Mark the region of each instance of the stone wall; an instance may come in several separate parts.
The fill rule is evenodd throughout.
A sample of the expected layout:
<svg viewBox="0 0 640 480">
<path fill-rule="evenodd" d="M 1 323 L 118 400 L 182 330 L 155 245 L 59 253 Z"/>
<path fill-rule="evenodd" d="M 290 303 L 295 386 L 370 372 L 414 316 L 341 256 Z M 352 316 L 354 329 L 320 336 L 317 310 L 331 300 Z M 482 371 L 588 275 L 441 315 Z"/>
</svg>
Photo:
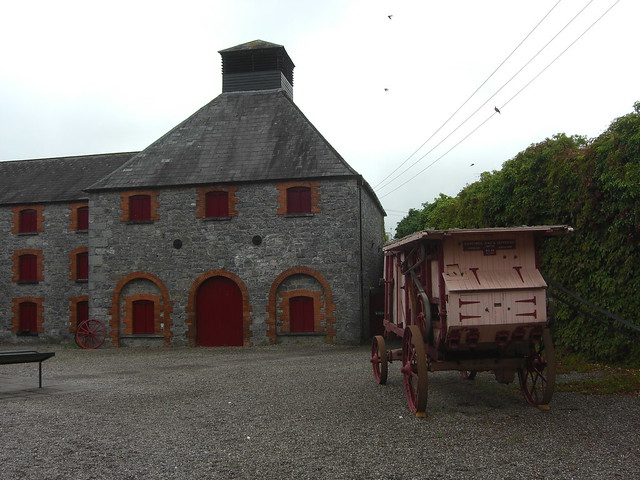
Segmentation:
<svg viewBox="0 0 640 480">
<path fill-rule="evenodd" d="M 121 220 L 121 195 L 117 191 L 93 194 L 90 201 L 90 316 L 110 321 L 116 312 L 117 324 L 111 328 L 123 332 L 124 277 L 134 280 L 137 272 L 151 278 L 150 294 L 165 288 L 171 319 L 162 323 L 169 324 L 172 332 L 157 332 L 163 339 L 170 337 L 173 345 L 193 344 L 193 302 L 197 279 L 205 278 L 209 272 L 225 272 L 237 279 L 248 295 L 249 344 L 255 345 L 286 340 L 271 328 L 270 317 L 278 314 L 269 293 L 289 288 L 281 277 L 284 272 L 303 272 L 315 290 L 324 283 L 326 302 L 322 315 L 333 316 L 333 326 L 317 338 L 343 343 L 354 343 L 360 341 L 363 318 L 360 295 L 380 276 L 381 261 L 370 256 L 381 258 L 382 217 L 370 198 L 360 199 L 361 188 L 355 179 L 323 180 L 319 185 L 318 213 L 293 216 L 278 214 L 278 185 L 274 183 L 241 184 L 235 193 L 237 215 L 226 219 L 197 219 L 197 193 L 195 187 L 158 190 L 158 219 L 150 223 L 129 223 Z M 366 246 L 366 260 L 362 263 L 360 245 Z M 361 203 L 363 219 L 359 219 Z M 112 344 L 120 339 L 112 336 Z"/>
<path fill-rule="evenodd" d="M 369 325 L 370 317 L 370 298 L 372 293 L 381 287 L 381 279 L 383 275 L 383 257 L 382 248 L 384 241 L 384 219 L 378 203 L 367 190 L 363 188 L 361 205 L 362 227 L 362 238 L 361 247 L 363 279 L 361 296 L 363 303 L 363 323 L 361 331 L 362 340 L 367 341 L 370 337 Z"/>
<path fill-rule="evenodd" d="M 1 246 L 0 261 L 0 342 L 72 341 L 75 325 L 72 309 L 75 300 L 89 298 L 91 318 L 97 318 L 108 324 L 116 317 L 119 328 L 112 328 L 111 345 L 194 345 L 194 299 L 198 281 L 216 272 L 236 278 L 246 292 L 247 344 L 256 345 L 274 342 L 327 341 L 343 343 L 358 343 L 366 333 L 368 322 L 368 296 L 381 274 L 383 218 L 377 204 L 355 179 L 322 181 L 316 189 L 313 214 L 289 216 L 278 212 L 282 204 L 281 191 L 275 183 L 239 185 L 235 195 L 235 215 L 226 219 L 197 219 L 197 188 L 162 189 L 157 191 L 157 221 L 133 224 L 122 220 L 122 197 L 120 191 L 91 195 L 89 232 L 72 231 L 73 210 L 83 203 L 39 205 L 43 224 L 36 234 L 15 234 L 15 206 L 0 207 Z M 305 335 L 290 335 L 285 327 L 288 313 L 282 302 L 294 292 L 306 292 L 317 300 L 318 331 Z M 131 298 L 157 298 L 159 331 L 145 337 L 130 336 Z M 37 337 L 16 336 L 15 309 L 21 299 L 32 299 L 42 305 L 40 331 Z M 35 284 L 14 282 L 16 251 L 36 250 L 42 258 L 42 279 Z M 89 282 L 72 280 L 73 253 L 89 247 Z"/>
<path fill-rule="evenodd" d="M 72 205 L 76 208 L 78 204 L 59 203 L 40 205 L 42 217 L 42 226 L 37 233 L 30 234 L 11 233 L 17 231 L 15 211 L 21 208 L 34 208 L 34 205 L 0 207 L 0 261 L 0 341 L 11 342 L 63 341 L 72 339 L 72 328 L 70 324 L 72 299 L 87 295 L 88 287 L 86 282 L 72 280 L 70 253 L 88 246 L 88 233 L 71 230 Z M 29 298 L 38 299 L 42 305 L 42 323 L 37 336 L 22 337 L 16 335 L 16 307 L 20 300 Z M 34 250 L 41 253 L 42 262 L 41 279 L 36 283 L 21 283 L 13 280 L 16 270 L 15 254 L 22 250 Z"/>
</svg>

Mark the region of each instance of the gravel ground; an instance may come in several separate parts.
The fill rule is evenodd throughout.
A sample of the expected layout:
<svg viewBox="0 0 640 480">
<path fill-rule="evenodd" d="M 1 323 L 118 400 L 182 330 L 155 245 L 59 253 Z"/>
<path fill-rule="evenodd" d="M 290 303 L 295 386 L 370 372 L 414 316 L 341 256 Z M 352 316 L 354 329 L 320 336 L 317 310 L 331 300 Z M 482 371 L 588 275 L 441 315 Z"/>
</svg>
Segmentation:
<svg viewBox="0 0 640 480">
<path fill-rule="evenodd" d="M 428 418 L 420 419 L 408 414 L 398 364 L 390 364 L 388 386 L 373 383 L 367 347 L 289 345 L 245 348 L 126 348 L 89 351 L 55 345 L 38 347 L 39 351 L 56 351 L 56 356 L 43 364 L 43 389 L 37 389 L 37 364 L 0 366 L 0 404 L 2 415 L 0 430 L 0 479 L 243 479 L 247 478 L 316 479 L 637 479 L 640 465 L 640 396 L 588 396 L 571 393 L 555 393 L 551 410 L 543 411 L 526 405 L 516 385 L 499 385 L 491 374 L 481 374 L 473 381 L 463 381 L 455 371 L 430 374 Z"/>
</svg>

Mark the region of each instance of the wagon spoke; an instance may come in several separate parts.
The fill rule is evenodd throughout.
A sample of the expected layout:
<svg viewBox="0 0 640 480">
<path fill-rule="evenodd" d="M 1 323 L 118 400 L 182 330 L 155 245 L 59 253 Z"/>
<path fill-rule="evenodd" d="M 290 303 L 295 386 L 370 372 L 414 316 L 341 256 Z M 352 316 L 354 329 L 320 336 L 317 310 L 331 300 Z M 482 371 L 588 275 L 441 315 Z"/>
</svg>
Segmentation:
<svg viewBox="0 0 640 480">
<path fill-rule="evenodd" d="M 410 410 L 420 416 L 424 416 L 426 409 L 428 390 L 427 377 L 428 373 L 426 357 L 421 332 L 418 326 L 411 325 L 405 329 L 403 341 L 402 358 L 403 365 L 401 370 L 403 374 L 403 382 L 408 405 Z"/>
<path fill-rule="evenodd" d="M 386 384 L 388 371 L 388 361 L 386 345 L 383 336 L 375 336 L 372 341 L 372 350 L 371 361 L 373 370 L 374 378 L 378 384 Z"/>
<path fill-rule="evenodd" d="M 106 337 L 106 329 L 103 323 L 96 319 L 89 319 L 91 320 L 86 320 L 79 325 L 76 331 L 75 339 L 77 344 L 82 348 L 89 349 L 94 349 L 99 347 L 103 344 Z"/>
<path fill-rule="evenodd" d="M 542 337 L 538 344 L 532 347 L 529 357 L 526 359 L 524 367 L 518 370 L 518 375 L 525 400 L 530 404 L 536 406 L 547 405 L 551 399 L 555 385 L 555 375 L 556 369 L 553 345 L 551 336 L 549 330 L 545 329 Z"/>
</svg>

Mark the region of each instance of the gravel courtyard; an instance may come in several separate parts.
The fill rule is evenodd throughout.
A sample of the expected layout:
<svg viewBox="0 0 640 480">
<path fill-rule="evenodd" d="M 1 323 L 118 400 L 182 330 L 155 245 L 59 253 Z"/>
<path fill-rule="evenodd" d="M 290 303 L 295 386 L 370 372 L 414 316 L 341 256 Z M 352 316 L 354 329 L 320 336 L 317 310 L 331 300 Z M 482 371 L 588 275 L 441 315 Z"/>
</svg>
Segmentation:
<svg viewBox="0 0 640 480">
<path fill-rule="evenodd" d="M 56 345 L 38 347 L 38 351 L 55 351 L 57 356 L 43 363 L 43 389 L 37 389 L 37 364 L 0 366 L 0 404 L 2 415 L 0 430 L 0 478 L 5 479 L 480 479 L 638 479 L 640 464 L 640 396 L 588 396 L 571 393 L 555 393 L 551 410 L 543 411 L 526 405 L 517 385 L 499 385 L 491 374 L 481 374 L 473 381 L 463 381 L 455 371 L 430 374 L 428 418 L 420 419 L 408 414 L 398 364 L 389 365 L 389 385 L 379 386 L 372 380 L 368 347 L 284 345 L 246 348 L 127 348 L 90 351 Z M 22 348 L 4 345 L 2 350 Z"/>
</svg>

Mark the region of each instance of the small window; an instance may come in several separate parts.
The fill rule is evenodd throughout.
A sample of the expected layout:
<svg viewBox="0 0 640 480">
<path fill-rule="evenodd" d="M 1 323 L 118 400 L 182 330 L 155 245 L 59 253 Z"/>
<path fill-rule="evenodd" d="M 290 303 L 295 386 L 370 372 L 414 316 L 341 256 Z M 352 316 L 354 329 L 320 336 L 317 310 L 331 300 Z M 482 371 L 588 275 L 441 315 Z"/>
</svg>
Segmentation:
<svg viewBox="0 0 640 480">
<path fill-rule="evenodd" d="M 37 211 L 33 209 L 26 209 L 20 211 L 19 218 L 19 233 L 37 233 L 37 220 L 38 218 Z"/>
<path fill-rule="evenodd" d="M 88 252 L 82 252 L 77 254 L 76 259 L 76 280 L 88 280 L 89 268 L 88 256 Z"/>
<path fill-rule="evenodd" d="M 287 189 L 287 214 L 306 214 L 311 213 L 311 189 L 307 187 L 292 187 Z"/>
<path fill-rule="evenodd" d="M 154 302 L 149 300 L 138 300 L 133 302 L 132 307 L 133 319 L 132 334 L 154 334 Z"/>
<path fill-rule="evenodd" d="M 130 197 L 129 198 L 129 220 L 134 222 L 139 221 L 151 221 L 151 201 L 150 196 L 146 195 L 135 195 Z"/>
<path fill-rule="evenodd" d="M 19 331 L 29 333 L 37 333 L 37 304 L 32 302 L 21 302 L 19 305 Z"/>
<path fill-rule="evenodd" d="M 206 218 L 224 218 L 229 217 L 228 192 L 224 191 L 212 191 L 206 193 Z"/>
<path fill-rule="evenodd" d="M 19 281 L 24 282 L 38 282 L 38 276 L 37 272 L 38 266 L 37 255 L 26 254 L 19 257 Z"/>
<path fill-rule="evenodd" d="M 89 207 L 79 207 L 77 210 L 77 230 L 84 231 L 89 229 Z"/>
<path fill-rule="evenodd" d="M 305 296 L 291 297 L 289 301 L 290 317 L 290 332 L 295 333 L 310 332 L 314 332 L 314 311 L 313 298 Z"/>
</svg>

